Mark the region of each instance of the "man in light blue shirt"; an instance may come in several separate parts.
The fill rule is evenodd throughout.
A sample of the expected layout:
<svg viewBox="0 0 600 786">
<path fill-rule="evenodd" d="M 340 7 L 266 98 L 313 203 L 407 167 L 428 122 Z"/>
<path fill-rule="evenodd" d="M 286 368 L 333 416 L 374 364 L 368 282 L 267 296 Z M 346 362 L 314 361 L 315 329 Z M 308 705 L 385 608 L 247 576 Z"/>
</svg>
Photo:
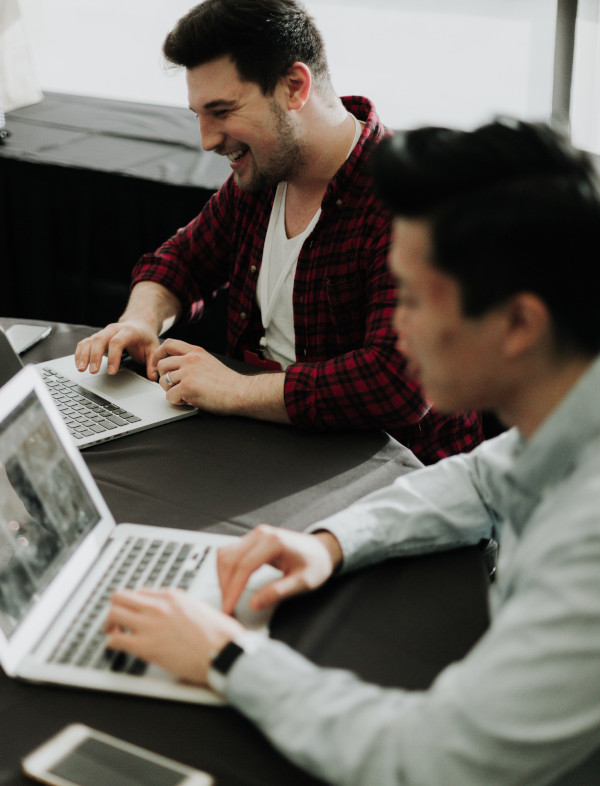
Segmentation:
<svg viewBox="0 0 600 786">
<path fill-rule="evenodd" d="M 108 620 L 108 645 L 156 662 L 184 678 L 210 685 L 257 724 L 280 750 L 315 775 L 335 784 L 502 786 L 513 784 L 600 784 L 600 309 L 593 281 L 600 245 L 600 189 L 590 161 L 543 125 L 498 121 L 469 133 L 426 127 L 383 142 L 376 158 L 376 183 L 397 218 L 390 264 L 400 290 L 394 323 L 401 347 L 428 396 L 441 410 L 490 409 L 511 429 L 472 452 L 411 473 L 301 534 L 262 525 L 219 554 L 224 613 L 201 606 L 179 593 L 122 593 L 116 596 Z M 282 577 L 254 594 L 257 609 L 320 585 L 337 570 L 352 570 L 390 557 L 453 548 L 492 537 L 500 543 L 497 578 L 489 591 L 492 621 L 488 631 L 463 660 L 444 669 L 429 690 L 409 692 L 368 685 L 344 671 L 319 669 L 284 645 L 248 633 L 229 615 L 250 575 L 264 562 L 281 569 Z"/>
</svg>

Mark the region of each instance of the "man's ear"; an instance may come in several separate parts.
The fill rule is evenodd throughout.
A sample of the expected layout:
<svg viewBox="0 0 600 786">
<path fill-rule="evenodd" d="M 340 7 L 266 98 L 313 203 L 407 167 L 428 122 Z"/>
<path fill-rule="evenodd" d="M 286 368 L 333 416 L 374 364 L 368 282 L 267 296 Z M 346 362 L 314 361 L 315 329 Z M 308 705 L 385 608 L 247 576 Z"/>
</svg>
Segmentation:
<svg viewBox="0 0 600 786">
<path fill-rule="evenodd" d="M 504 306 L 506 322 L 506 333 L 504 345 L 506 356 L 515 359 L 547 340 L 551 326 L 551 316 L 546 304 L 536 295 L 525 291 L 512 296 Z"/>
<path fill-rule="evenodd" d="M 303 63 L 297 60 L 289 69 L 283 79 L 284 86 L 287 94 L 288 108 L 292 110 L 299 110 L 305 105 L 309 97 L 312 86 L 312 74 L 309 67 Z"/>
</svg>

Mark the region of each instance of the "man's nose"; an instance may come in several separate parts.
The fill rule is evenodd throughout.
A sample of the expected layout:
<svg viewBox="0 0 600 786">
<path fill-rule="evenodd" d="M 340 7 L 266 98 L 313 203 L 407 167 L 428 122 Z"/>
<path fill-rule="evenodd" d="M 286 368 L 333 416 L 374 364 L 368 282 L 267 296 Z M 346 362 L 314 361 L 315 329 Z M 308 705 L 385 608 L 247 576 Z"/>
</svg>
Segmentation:
<svg viewBox="0 0 600 786">
<path fill-rule="evenodd" d="M 223 132 L 219 130 L 218 126 L 212 118 L 200 118 L 199 122 L 202 148 L 208 152 L 213 150 L 218 147 L 223 143 L 225 136 Z"/>
</svg>

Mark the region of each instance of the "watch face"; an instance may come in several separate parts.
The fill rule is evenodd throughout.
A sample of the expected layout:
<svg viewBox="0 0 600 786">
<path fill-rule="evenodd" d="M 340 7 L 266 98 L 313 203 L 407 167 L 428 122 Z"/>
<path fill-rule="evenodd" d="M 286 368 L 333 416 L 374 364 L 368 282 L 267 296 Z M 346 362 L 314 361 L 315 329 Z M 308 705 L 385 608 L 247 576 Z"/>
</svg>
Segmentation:
<svg viewBox="0 0 600 786">
<path fill-rule="evenodd" d="M 235 642 L 231 641 L 216 655 L 211 664 L 213 669 L 224 675 L 228 673 L 237 659 L 244 651 L 240 645 Z"/>
</svg>

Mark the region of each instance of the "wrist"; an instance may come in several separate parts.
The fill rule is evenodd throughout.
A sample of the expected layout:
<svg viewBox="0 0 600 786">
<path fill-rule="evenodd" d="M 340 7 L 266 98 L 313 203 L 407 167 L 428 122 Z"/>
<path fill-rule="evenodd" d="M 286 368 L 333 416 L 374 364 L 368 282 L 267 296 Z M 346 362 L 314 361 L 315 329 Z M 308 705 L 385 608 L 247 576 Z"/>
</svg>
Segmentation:
<svg viewBox="0 0 600 786">
<path fill-rule="evenodd" d="M 236 414 L 282 423 L 290 423 L 285 406 L 284 396 L 285 372 L 272 372 L 270 373 L 248 374 L 239 374 L 233 398 L 233 404 Z"/>
<path fill-rule="evenodd" d="M 152 333 L 156 333 L 157 337 L 171 327 L 178 319 L 182 311 L 182 306 L 177 296 L 160 283 L 149 280 L 144 280 L 136 283 L 131 292 L 128 304 L 119 322 L 134 322 L 145 325 Z"/>
<path fill-rule="evenodd" d="M 223 694 L 229 677 L 234 667 L 241 657 L 256 651 L 265 637 L 255 632 L 244 630 L 226 643 L 218 650 L 211 653 L 207 678 L 208 686 L 217 693 Z"/>
<path fill-rule="evenodd" d="M 341 567 L 344 557 L 341 546 L 337 538 L 330 532 L 326 530 L 321 530 L 313 533 L 313 535 L 318 538 L 328 551 L 331 560 L 332 568 L 332 574 Z"/>
</svg>

